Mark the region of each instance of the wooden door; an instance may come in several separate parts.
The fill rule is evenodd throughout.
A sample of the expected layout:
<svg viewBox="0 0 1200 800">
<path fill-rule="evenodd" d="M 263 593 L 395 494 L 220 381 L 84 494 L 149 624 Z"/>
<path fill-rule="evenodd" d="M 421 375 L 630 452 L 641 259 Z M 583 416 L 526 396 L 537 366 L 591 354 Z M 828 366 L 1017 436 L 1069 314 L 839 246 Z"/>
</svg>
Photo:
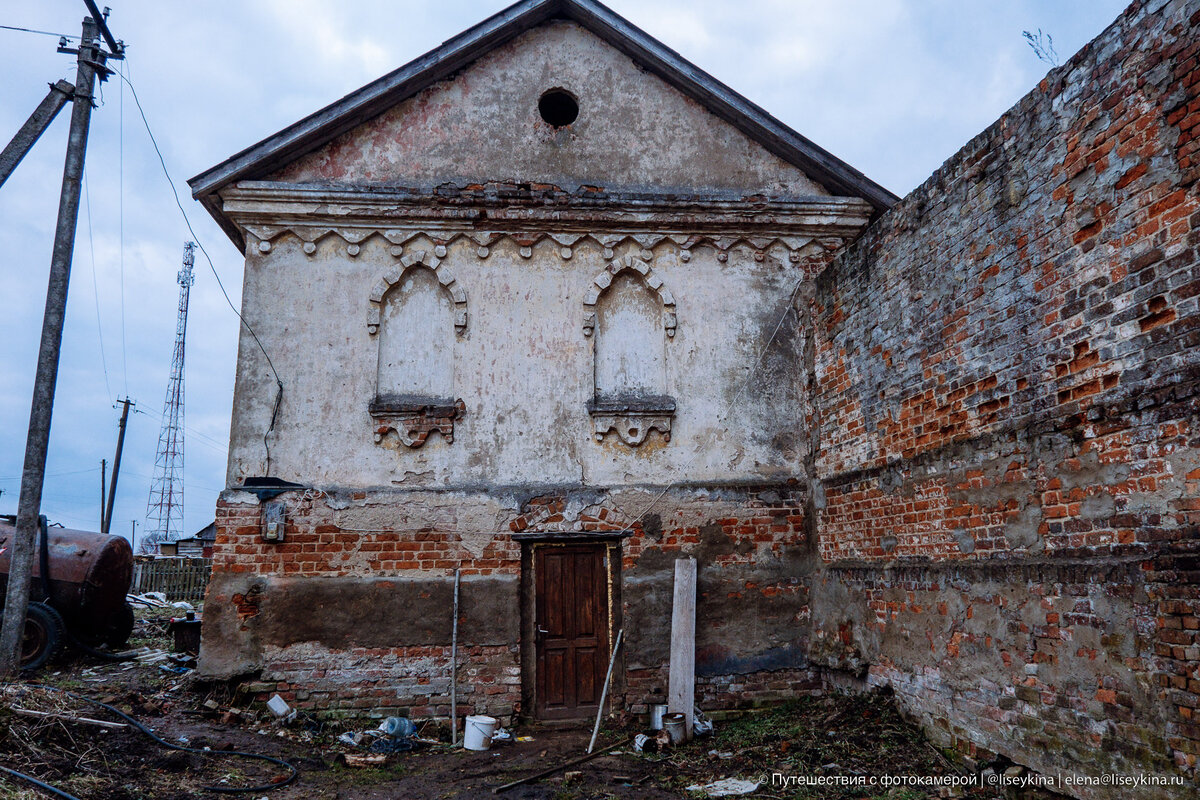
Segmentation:
<svg viewBox="0 0 1200 800">
<path fill-rule="evenodd" d="M 535 549 L 536 690 L 535 707 L 539 719 L 565 719 L 594 716 L 599 704 L 608 658 L 608 603 L 604 544 L 596 545 L 542 546 Z"/>
</svg>

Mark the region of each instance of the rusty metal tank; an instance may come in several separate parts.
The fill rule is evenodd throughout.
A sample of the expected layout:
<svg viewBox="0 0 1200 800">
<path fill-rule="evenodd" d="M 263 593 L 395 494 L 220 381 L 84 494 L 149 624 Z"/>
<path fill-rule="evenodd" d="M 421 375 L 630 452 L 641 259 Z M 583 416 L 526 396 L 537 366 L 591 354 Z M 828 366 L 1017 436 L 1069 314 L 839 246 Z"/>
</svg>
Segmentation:
<svg viewBox="0 0 1200 800">
<path fill-rule="evenodd" d="M 48 527 L 48 548 L 50 604 L 61 616 L 72 634 L 86 642 L 95 643 L 107 638 L 115 620 L 123 619 L 133 571 L 133 556 L 129 543 L 119 536 L 55 527 Z M 7 589 L 7 579 L 11 557 L 11 544 L 16 531 L 13 517 L 0 517 L 0 604 Z M 35 545 L 34 564 L 30 595 L 32 600 L 41 600 L 43 595 L 40 531 Z"/>
</svg>

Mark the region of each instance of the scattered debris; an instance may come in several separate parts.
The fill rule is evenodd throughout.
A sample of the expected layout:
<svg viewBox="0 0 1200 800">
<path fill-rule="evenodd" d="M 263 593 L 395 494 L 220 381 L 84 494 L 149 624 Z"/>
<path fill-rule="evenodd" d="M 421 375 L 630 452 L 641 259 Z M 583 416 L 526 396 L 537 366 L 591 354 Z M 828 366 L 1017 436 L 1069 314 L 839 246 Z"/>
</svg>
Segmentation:
<svg viewBox="0 0 1200 800">
<path fill-rule="evenodd" d="M 274 694 L 267 702 L 268 709 L 277 717 L 282 718 L 287 716 L 291 711 L 290 707 L 284 699 L 278 694 Z"/>
<path fill-rule="evenodd" d="M 364 754 L 348 753 L 343 755 L 344 762 L 347 766 L 358 767 L 379 766 L 385 763 L 387 758 L 386 754 Z"/>
<path fill-rule="evenodd" d="M 99 720 L 86 717 L 50 712 L 45 712 L 11 706 L 10 710 L 14 713 L 22 716 L 58 719 L 92 725 L 108 729 L 120 729 L 128 727 L 125 723 L 121 723 Z"/>
<path fill-rule="evenodd" d="M 139 606 L 157 608 L 166 608 L 171 606 L 167 601 L 165 593 L 159 592 L 147 592 L 142 594 L 127 594 L 126 601 L 132 605 Z"/>
<path fill-rule="evenodd" d="M 749 794 L 757 790 L 760 786 L 760 782 L 734 778 L 727 778 L 703 785 L 697 784 L 686 787 L 687 791 L 698 791 L 703 792 L 709 797 L 720 797 L 741 796 Z"/>
<path fill-rule="evenodd" d="M 494 788 L 492 794 L 498 794 L 520 785 L 531 783 L 548 776 L 607 754 L 633 741 L 633 736 L 604 748 L 525 778 L 519 779 Z"/>
<path fill-rule="evenodd" d="M 394 739 L 405 739 L 413 737 L 416 732 L 416 727 L 407 717 L 388 717 L 380 724 L 379 729 L 386 735 Z"/>
<path fill-rule="evenodd" d="M 267 702 L 268 708 L 275 717 L 285 724 L 289 723 L 295 720 L 298 715 L 298 710 L 292 709 L 284 699 L 278 694 L 274 694 Z"/>
<path fill-rule="evenodd" d="M 634 748 L 635 752 L 656 753 L 664 751 L 668 749 L 672 746 L 672 741 L 669 733 L 665 730 L 661 730 L 648 734 L 638 734 L 634 739 Z"/>
<path fill-rule="evenodd" d="M 664 716 L 663 720 L 664 728 L 670 739 L 671 744 L 678 745 L 685 743 L 686 739 L 685 729 L 686 721 L 686 715 L 682 713 L 672 713 Z"/>
<path fill-rule="evenodd" d="M 202 620 L 190 607 L 186 612 L 185 617 L 171 618 L 168 627 L 168 632 L 174 635 L 174 650 L 179 653 L 190 653 L 197 654 L 200 648 L 202 624 Z"/>
<path fill-rule="evenodd" d="M 111 705 L 155 728 L 167 740 L 189 751 L 167 751 L 119 718 L 29 686 L 0 688 L 0 762 L 82 797 L 125 797 L 120 787 L 136 785 L 145 797 L 198 796 L 204 784 L 228 789 L 264 783 L 283 776 L 282 767 L 264 762 L 227 761 L 222 752 L 257 750 L 287 759 L 302 770 L 305 786 L 296 797 L 341 796 L 350 800 L 383 796 L 434 797 L 450 783 L 461 796 L 480 797 L 491 793 L 496 784 L 538 772 L 520 783 L 553 782 L 569 770 L 583 773 L 567 793 L 656 799 L 715 796 L 708 787 L 730 777 L 758 780 L 775 769 L 791 774 L 954 774 L 957 768 L 900 717 L 888 695 L 814 697 L 755 713 L 724 717 L 707 739 L 672 747 L 666 734 L 652 731 L 608 750 L 599 761 L 583 764 L 569 763 L 588 743 L 589 731 L 552 731 L 513 737 L 502 755 L 460 752 L 450 746 L 448 724 L 401 717 L 363 721 L 364 730 L 337 720 L 318 721 L 303 710 L 287 724 L 252 696 L 157 669 L 194 664 L 186 655 L 167 653 L 166 611 L 142 607 L 130 653 L 144 660 L 73 664 L 44 678 Z M 862 794 L 831 789 L 811 796 L 825 800 L 849 800 Z M 548 795 L 554 791 L 534 788 L 504 794 Z M 74 718 L 108 720 L 119 727 L 96 726 Z M 38 711 L 45 716 L 21 714 L 14 709 Z M 282 692 L 290 716 L 293 700 Z M 753 796 L 770 791 L 764 783 Z M 995 766 L 995 775 L 1013 765 Z"/>
<path fill-rule="evenodd" d="M 677 786 L 704 786 L 730 776 L 760 776 L 774 772 L 805 775 L 954 775 L 958 770 L 930 747 L 919 729 L 902 718 L 889 692 L 879 691 L 863 694 L 834 694 L 818 697 L 804 697 L 773 708 L 725 719 L 701 748 L 693 744 L 675 748 L 668 759 L 674 773 L 687 778 Z M 846 800 L 863 795 L 853 787 L 825 787 L 822 793 L 813 793 L 825 800 Z"/>
<path fill-rule="evenodd" d="M 382 721 L 377 728 L 358 732 L 346 732 L 339 735 L 337 741 L 342 744 L 364 750 L 372 755 L 384 755 L 405 752 L 422 748 L 431 744 L 443 744 L 439 742 L 418 738 L 416 725 L 406 717 L 388 717 Z"/>
</svg>

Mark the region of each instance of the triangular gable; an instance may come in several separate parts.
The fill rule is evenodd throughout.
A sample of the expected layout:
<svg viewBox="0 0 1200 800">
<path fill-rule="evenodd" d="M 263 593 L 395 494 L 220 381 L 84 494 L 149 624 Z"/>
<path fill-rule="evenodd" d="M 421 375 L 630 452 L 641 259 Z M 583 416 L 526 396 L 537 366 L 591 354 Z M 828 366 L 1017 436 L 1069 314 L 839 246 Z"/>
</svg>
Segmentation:
<svg viewBox="0 0 1200 800">
<path fill-rule="evenodd" d="M 775 156 L 792 165 L 833 194 L 863 198 L 879 212 L 893 205 L 897 197 L 766 113 L 762 109 L 691 64 L 682 57 L 594 0 L 522 0 L 397 70 L 369 84 L 189 180 L 194 196 L 202 202 L 236 242 L 242 235 L 222 212 L 217 192 L 235 181 L 261 179 L 273 174 L 451 76 L 512 39 L 551 20 L 561 19 L 575 22 L 734 128 Z"/>
</svg>

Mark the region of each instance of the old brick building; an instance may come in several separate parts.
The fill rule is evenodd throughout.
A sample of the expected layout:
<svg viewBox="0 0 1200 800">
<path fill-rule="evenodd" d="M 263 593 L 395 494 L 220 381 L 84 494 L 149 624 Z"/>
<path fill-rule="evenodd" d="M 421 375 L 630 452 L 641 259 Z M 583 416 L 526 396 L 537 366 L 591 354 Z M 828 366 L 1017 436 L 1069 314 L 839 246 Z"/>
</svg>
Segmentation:
<svg viewBox="0 0 1200 800">
<path fill-rule="evenodd" d="M 665 692 L 673 560 L 698 560 L 697 702 L 710 709 L 840 685 L 887 684 L 938 739 L 975 755 L 999 753 L 1044 772 L 1186 775 L 1189 788 L 1077 788 L 1081 797 L 1189 796 L 1200 742 L 1200 603 L 1197 297 L 1197 3 L 1140 2 L 902 202 L 591 0 L 527 0 L 192 180 L 193 191 L 246 254 L 243 330 L 234 405 L 228 486 L 219 503 L 216 561 L 206 609 L 202 672 L 249 679 L 306 707 L 449 714 L 453 574 L 460 570 L 458 712 L 557 718 L 592 712 L 610 643 L 624 629 L 615 695 L 635 712 Z"/>
</svg>

